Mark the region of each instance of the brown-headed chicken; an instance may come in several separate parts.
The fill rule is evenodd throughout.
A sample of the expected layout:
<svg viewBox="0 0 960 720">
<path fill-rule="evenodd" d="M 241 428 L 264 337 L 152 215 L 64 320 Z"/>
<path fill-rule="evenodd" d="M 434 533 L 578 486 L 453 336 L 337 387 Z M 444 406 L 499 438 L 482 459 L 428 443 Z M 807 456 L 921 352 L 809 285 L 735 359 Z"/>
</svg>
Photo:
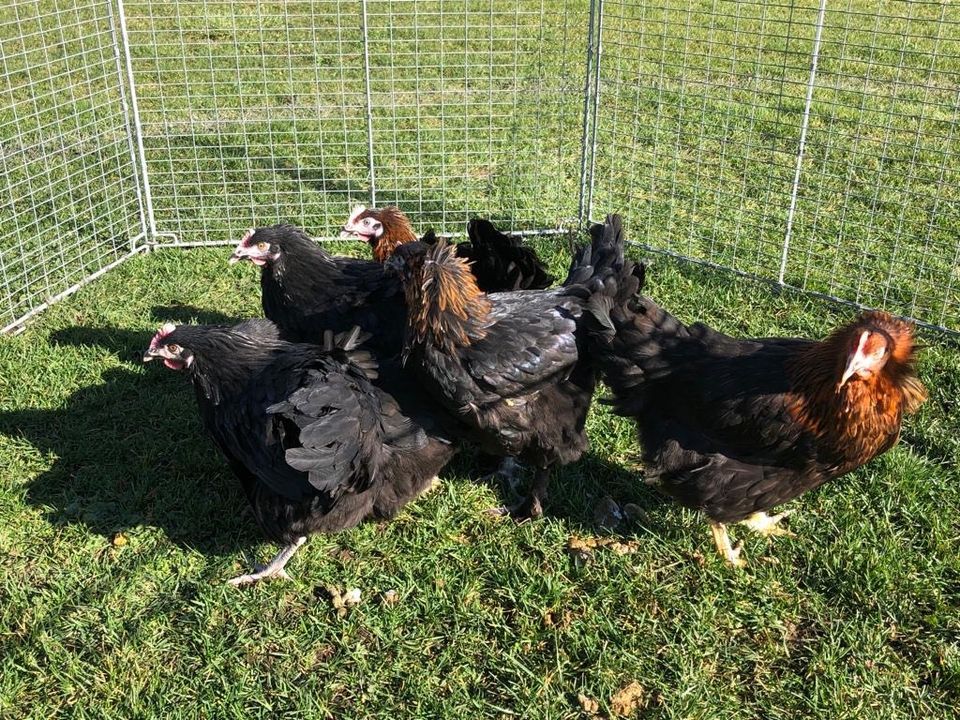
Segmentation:
<svg viewBox="0 0 960 720">
<path fill-rule="evenodd" d="M 593 244 L 577 253 L 564 287 L 548 290 L 530 290 L 487 295 L 480 290 L 467 262 L 456 255 L 453 247 L 440 240 L 432 246 L 420 242 L 401 245 L 386 266 L 401 275 L 408 312 L 403 356 L 406 367 L 414 371 L 424 388 L 467 426 L 466 437 L 490 455 L 517 458 L 537 469 L 531 496 L 511 509 L 516 516 L 539 517 L 551 466 L 576 461 L 588 446 L 584 427 L 595 384 L 595 369 L 578 329 L 590 294 L 582 283 L 617 265 L 624 249 L 609 235 L 595 236 Z"/>
<path fill-rule="evenodd" d="M 467 227 L 469 240 L 455 245 L 456 256 L 471 262 L 471 270 L 482 292 L 498 292 L 527 289 L 543 289 L 551 286 L 554 280 L 541 260 L 531 248 L 524 246 L 518 238 L 501 233 L 489 220 L 472 218 Z M 387 261 L 401 245 L 418 241 L 408 217 L 398 207 L 371 208 L 356 206 L 341 231 L 344 237 L 355 237 L 369 244 L 375 260 L 382 263 Z"/>
<path fill-rule="evenodd" d="M 699 323 L 687 326 L 640 293 L 643 275 L 627 264 L 617 278 L 592 297 L 591 351 L 613 393 L 617 413 L 636 419 L 648 478 L 685 506 L 703 511 L 708 516 L 719 553 L 731 564 L 741 566 L 740 544 L 732 545 L 725 526 L 739 522 L 766 536 L 790 534 L 778 524 L 787 513 L 768 515 L 773 508 L 865 464 L 897 443 L 903 416 L 916 410 L 926 395 L 915 373 L 916 350 L 913 325 L 881 312 L 866 312 L 820 341 L 794 338 L 735 339 Z"/>
</svg>

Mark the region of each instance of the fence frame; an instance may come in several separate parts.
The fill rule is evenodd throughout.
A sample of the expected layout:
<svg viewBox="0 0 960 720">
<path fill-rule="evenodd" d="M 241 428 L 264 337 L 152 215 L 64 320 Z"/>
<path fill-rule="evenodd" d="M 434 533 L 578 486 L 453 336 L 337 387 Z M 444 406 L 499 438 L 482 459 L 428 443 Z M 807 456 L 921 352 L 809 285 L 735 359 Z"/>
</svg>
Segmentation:
<svg viewBox="0 0 960 720">
<path fill-rule="evenodd" d="M 54 302 L 68 296 L 137 254 L 162 248 L 228 245 L 233 241 L 189 241 L 163 230 L 156 217 L 137 91 L 136 75 L 124 0 L 104 0 L 109 9 L 120 99 L 135 180 L 136 203 L 140 213 L 140 232 L 129 239 L 129 252 L 21 315 L 0 330 L 4 333 L 22 330 L 24 323 Z M 580 135 L 579 192 L 576 217 L 572 219 L 573 227 L 543 228 L 521 231 L 517 235 L 558 235 L 583 230 L 587 224 L 597 220 L 594 215 L 594 191 L 597 167 L 597 147 L 603 85 L 605 0 L 590 0 L 583 58 L 582 126 Z M 785 275 L 789 260 L 799 192 L 801 188 L 810 117 L 816 91 L 822 37 L 828 10 L 828 0 L 819 0 L 804 97 L 802 118 L 798 131 L 793 177 L 780 254 L 779 273 L 776 278 L 739 270 L 710 260 L 643 243 L 634 243 L 646 251 L 665 255 L 758 280 L 782 288 L 856 307 L 864 306 L 848 299 L 790 284 Z M 359 0 L 360 14 L 358 18 L 363 45 L 362 62 L 365 105 L 367 171 L 369 179 L 369 202 L 375 206 L 377 199 L 377 176 L 376 167 L 367 0 Z M 960 330 L 910 317 L 924 327 L 955 334 Z M 336 239 L 322 236 L 320 241 Z"/>
</svg>

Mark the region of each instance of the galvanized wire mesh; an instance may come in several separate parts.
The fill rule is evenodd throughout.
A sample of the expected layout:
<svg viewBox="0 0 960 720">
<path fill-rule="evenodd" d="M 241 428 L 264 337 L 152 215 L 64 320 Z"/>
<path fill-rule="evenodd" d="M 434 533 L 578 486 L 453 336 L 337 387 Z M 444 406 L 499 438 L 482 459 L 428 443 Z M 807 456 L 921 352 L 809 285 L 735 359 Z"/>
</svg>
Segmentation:
<svg viewBox="0 0 960 720">
<path fill-rule="evenodd" d="M 129 254 L 135 237 L 144 233 L 128 120 L 128 98 L 114 8 L 99 0 L 60 0 L 56 3 L 16 0 L 0 7 L 0 220 L 0 328 L 6 329 L 19 319 Z"/>
<path fill-rule="evenodd" d="M 418 226 L 461 233 L 469 214 L 486 213 L 516 228 L 555 227 L 575 220 L 580 136 L 586 5 L 563 1 L 515 3 L 509 0 L 391 0 L 366 3 L 350 0 L 239 3 L 187 0 L 176 2 L 135 0 L 127 6 L 147 160 L 157 218 L 183 242 L 215 242 L 233 238 L 247 226 L 284 220 L 300 223 L 317 235 L 335 234 L 354 203 L 400 204 Z"/>
<path fill-rule="evenodd" d="M 960 225 L 960 138 L 956 135 L 960 87 L 960 6 L 939 2 L 731 2 L 603 0 L 601 74 L 593 90 L 598 96 L 593 213 L 615 208 L 628 213 L 633 237 L 653 249 L 668 251 L 866 306 L 881 307 L 937 325 L 960 326 L 960 276 L 957 229 Z"/>
<path fill-rule="evenodd" d="M 401 205 L 419 228 L 461 233 L 469 215 L 485 215 L 516 231 L 548 231 L 580 225 L 611 210 L 626 213 L 632 238 L 647 246 L 859 304 L 878 306 L 937 325 L 960 328 L 958 113 L 960 109 L 960 7 L 946 2 L 659 0 L 250 0 L 16 0 L 0 9 L 3 93 L 0 109 L 0 325 L 5 326 L 148 244 L 227 243 L 249 226 L 290 220 L 319 236 L 334 235 L 354 202 Z"/>
</svg>

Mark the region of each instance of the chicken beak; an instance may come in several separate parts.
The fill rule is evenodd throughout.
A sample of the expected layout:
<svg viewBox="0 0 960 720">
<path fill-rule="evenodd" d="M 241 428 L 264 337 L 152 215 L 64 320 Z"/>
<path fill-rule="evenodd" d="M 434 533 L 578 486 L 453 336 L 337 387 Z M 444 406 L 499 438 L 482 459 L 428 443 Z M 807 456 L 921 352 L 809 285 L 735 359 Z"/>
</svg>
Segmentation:
<svg viewBox="0 0 960 720">
<path fill-rule="evenodd" d="M 142 359 L 144 363 L 150 362 L 156 359 L 173 359 L 174 356 L 167 351 L 165 347 L 161 347 L 159 348 L 149 348 L 145 351 Z"/>
<path fill-rule="evenodd" d="M 228 259 L 228 264 L 234 264 L 246 258 L 249 254 L 247 249 L 244 245 L 243 240 L 235 249 Z"/>
<path fill-rule="evenodd" d="M 245 233 L 232 254 L 230 256 L 228 260 L 228 264 L 234 264 L 246 258 L 251 256 L 250 249 L 245 245 L 251 236 L 256 232 L 255 228 L 249 228 Z"/>
<path fill-rule="evenodd" d="M 865 345 L 869 336 L 869 331 L 864 331 L 861 335 L 858 345 L 854 353 L 850 357 L 837 388 L 838 393 L 852 376 L 869 367 L 869 363 L 864 352 Z"/>
</svg>

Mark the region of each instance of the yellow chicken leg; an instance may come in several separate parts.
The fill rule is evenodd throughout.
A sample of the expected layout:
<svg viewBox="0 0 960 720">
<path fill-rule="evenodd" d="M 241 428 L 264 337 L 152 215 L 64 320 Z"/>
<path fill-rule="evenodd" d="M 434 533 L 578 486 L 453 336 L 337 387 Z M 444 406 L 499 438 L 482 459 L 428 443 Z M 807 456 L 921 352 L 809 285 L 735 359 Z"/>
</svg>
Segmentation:
<svg viewBox="0 0 960 720">
<path fill-rule="evenodd" d="M 710 521 L 712 535 L 718 551 L 728 564 L 738 568 L 744 567 L 747 563 L 740 556 L 742 545 L 739 541 L 735 546 L 731 544 L 725 524 Z"/>
<path fill-rule="evenodd" d="M 796 537 L 795 533 L 779 525 L 781 520 L 794 512 L 793 510 L 788 510 L 772 516 L 764 512 L 758 512 L 753 514 L 740 523 L 764 537 L 782 536 L 791 537 Z"/>
</svg>

